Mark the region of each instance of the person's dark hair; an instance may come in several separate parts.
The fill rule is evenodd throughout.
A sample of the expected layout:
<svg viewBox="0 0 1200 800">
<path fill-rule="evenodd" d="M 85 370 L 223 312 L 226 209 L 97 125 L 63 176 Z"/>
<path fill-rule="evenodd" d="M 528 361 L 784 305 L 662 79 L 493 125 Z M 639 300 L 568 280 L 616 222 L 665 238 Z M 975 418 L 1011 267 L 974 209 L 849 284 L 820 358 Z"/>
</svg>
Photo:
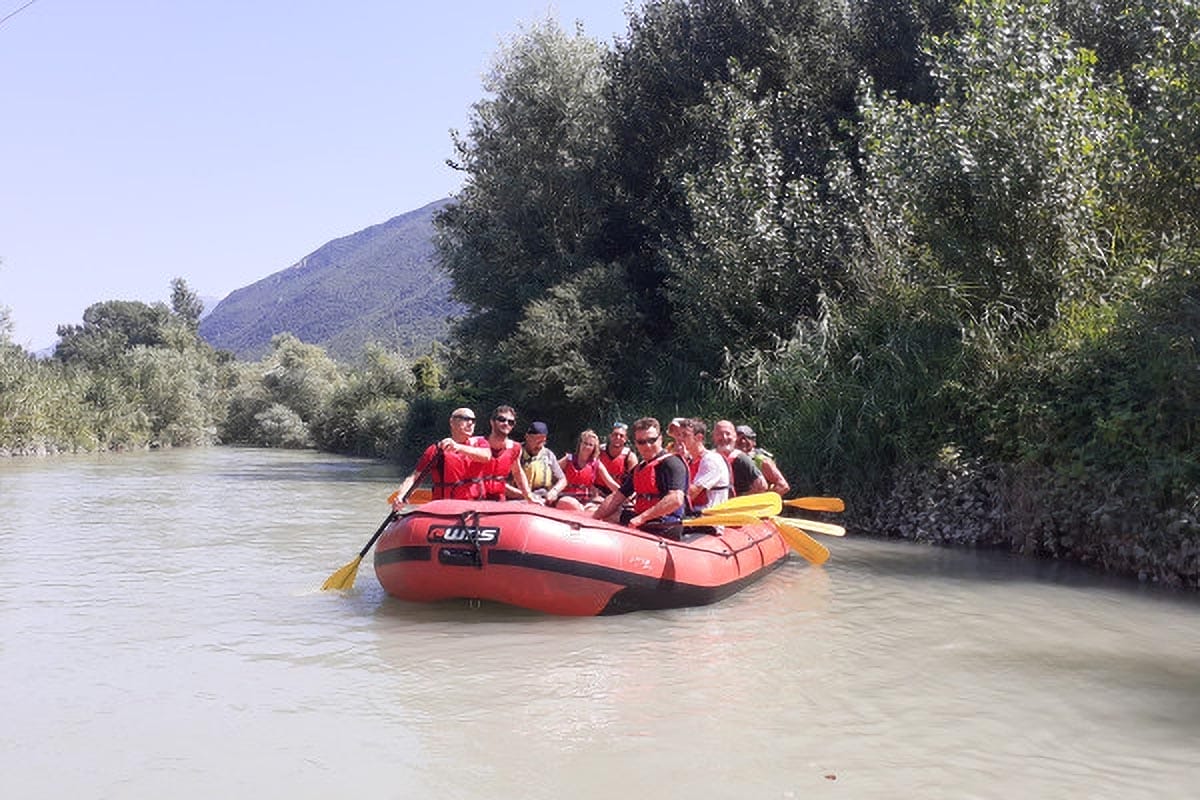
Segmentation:
<svg viewBox="0 0 1200 800">
<path fill-rule="evenodd" d="M 632 427 L 635 432 L 653 428 L 661 432 L 661 427 L 659 422 L 656 418 L 650 417 L 644 417 L 635 421 Z"/>
<path fill-rule="evenodd" d="M 708 429 L 704 420 L 696 418 L 692 418 L 684 421 L 683 425 L 694 434 L 702 438 L 706 435 Z"/>
</svg>

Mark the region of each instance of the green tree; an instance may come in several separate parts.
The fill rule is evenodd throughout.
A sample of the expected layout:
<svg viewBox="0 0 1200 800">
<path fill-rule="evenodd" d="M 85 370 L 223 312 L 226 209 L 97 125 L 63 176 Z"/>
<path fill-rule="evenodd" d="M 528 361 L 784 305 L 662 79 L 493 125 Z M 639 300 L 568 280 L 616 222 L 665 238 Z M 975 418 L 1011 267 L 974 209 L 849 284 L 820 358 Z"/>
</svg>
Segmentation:
<svg viewBox="0 0 1200 800">
<path fill-rule="evenodd" d="M 760 72 L 741 73 L 735 70 L 729 83 L 712 87 L 706 104 L 692 111 L 706 139 L 718 139 L 722 155 L 683 180 L 692 224 L 677 246 L 666 251 L 670 272 L 665 285 L 682 338 L 677 350 L 714 374 L 739 361 L 744 353 L 774 353 L 793 335 L 798 319 L 817 317 L 823 295 L 840 296 L 847 286 L 851 233 L 845 224 L 854 214 L 848 167 L 838 156 L 830 131 L 813 118 L 810 125 L 794 126 L 807 131 L 805 144 L 789 137 L 794 121 L 813 107 L 805 99 L 785 92 L 760 96 Z M 805 159 L 789 158 L 788 152 L 809 154 Z"/>
<path fill-rule="evenodd" d="M 1200 46 L 1200 7 L 1189 0 L 1168 0 L 1143 13 L 1153 22 L 1151 43 L 1145 46 L 1142 59 L 1129 72 L 1128 79 L 1136 108 L 1132 139 L 1137 155 L 1122 177 L 1143 220 L 1141 228 L 1145 231 L 1151 253 L 1156 257 L 1177 247 L 1186 255 L 1200 245 Z"/>
<path fill-rule="evenodd" d="M 343 377 L 337 364 L 318 346 L 304 343 L 291 334 L 283 333 L 274 336 L 271 343 L 272 351 L 263 361 L 262 383 L 270 400 L 292 410 L 307 423 L 316 417 L 343 382 Z"/>
<path fill-rule="evenodd" d="M 964 2 L 965 25 L 962 37 L 934 39 L 939 102 L 928 108 L 897 100 L 865 98 L 863 143 L 867 158 L 865 229 L 874 261 L 923 286 L 942 288 L 942 301 L 956 304 L 963 318 L 998 332 L 1044 326 L 1054 319 L 1065 300 L 1092 296 L 1108 275 L 1101 221 L 1105 172 L 1123 125 L 1126 110 L 1119 96 L 1096 82 L 1093 52 L 1076 48 L 1054 23 L 1050 3 Z"/>
<path fill-rule="evenodd" d="M 621 374 L 630 351 L 629 332 L 637 329 L 635 312 L 622 280 L 623 271 L 612 265 L 591 267 L 552 288 L 545 297 L 529 303 L 515 333 L 501 344 L 500 352 L 505 362 L 511 365 L 513 378 L 523 387 L 519 400 L 549 419 L 586 419 L 613 405 L 617 398 L 612 378 Z"/>
<path fill-rule="evenodd" d="M 492 97 L 474 104 L 467 138 L 455 137 L 456 167 L 466 173 L 464 185 L 455 202 L 437 220 L 441 258 L 454 281 L 454 295 L 469 306 L 470 315 L 460 326 L 456 337 L 460 365 L 469 364 L 477 380 L 501 390 L 511 385 L 509 364 L 498 358 L 495 345 L 513 334 L 529 303 L 586 265 L 590 242 L 596 237 L 597 208 L 601 205 L 597 180 L 598 161 L 607 151 L 607 131 L 602 94 L 606 78 L 602 67 L 603 47 L 579 33 L 569 37 L 551 21 L 525 31 L 502 48 L 483 86 Z"/>
<path fill-rule="evenodd" d="M 140 301 L 125 301 L 113 300 L 93 304 L 84 311 L 82 325 L 61 325 L 57 331 L 60 340 L 53 355 L 62 362 L 97 367 L 111 365 L 125 353 L 137 346 L 159 346 L 166 343 L 171 314 L 163 303 L 148 304 Z"/>
<path fill-rule="evenodd" d="M 198 331 L 200 318 L 203 313 L 204 305 L 197 294 L 192 291 L 184 279 L 177 277 L 171 281 L 171 308 L 174 314 L 184 322 L 190 331 L 194 332 Z"/>
<path fill-rule="evenodd" d="M 218 374 L 220 369 L 211 355 L 197 348 L 184 351 L 168 348 L 137 347 L 122 361 L 121 370 L 147 420 L 150 444 L 158 446 L 191 446 L 211 444 L 215 437 L 217 424 L 223 412 L 224 394 L 218 388 L 222 382 Z"/>
</svg>

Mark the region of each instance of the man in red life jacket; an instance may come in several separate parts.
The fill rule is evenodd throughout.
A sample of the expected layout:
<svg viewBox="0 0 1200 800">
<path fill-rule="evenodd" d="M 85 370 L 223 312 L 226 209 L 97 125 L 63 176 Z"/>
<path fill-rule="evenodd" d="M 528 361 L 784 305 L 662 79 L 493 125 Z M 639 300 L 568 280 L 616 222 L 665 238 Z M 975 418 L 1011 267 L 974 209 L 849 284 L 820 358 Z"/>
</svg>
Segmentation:
<svg viewBox="0 0 1200 800">
<path fill-rule="evenodd" d="M 520 464 L 521 445 L 508 437 L 516 423 L 516 412 L 511 406 L 501 405 L 494 410 L 490 419 L 492 432 L 486 437 L 478 437 L 471 442 L 488 448 L 490 457 L 483 468 L 481 499 L 499 501 L 506 500 L 506 483 L 511 480 L 519 496 L 526 500 L 540 504 L 545 502 L 532 494 L 526 475 Z"/>
<path fill-rule="evenodd" d="M 609 520 L 619 519 L 621 523 L 662 536 L 677 539 L 682 537 L 683 529 L 681 522 L 686 503 L 688 480 L 687 466 L 681 457 L 664 449 L 658 420 L 647 417 L 636 421 L 633 426 L 634 442 L 642 461 L 623 480 L 619 489 L 608 495 L 594 513 L 595 518 Z M 621 509 L 626 500 L 633 497 L 633 509 Z"/>
<path fill-rule="evenodd" d="M 638 462 L 637 458 L 627 445 L 627 437 L 628 427 L 624 422 L 613 422 L 612 429 L 607 438 L 607 443 L 598 456 L 608 473 L 618 484 L 622 482 L 625 476 L 631 472 Z M 597 485 L 601 493 L 607 495 L 611 490 L 597 479 Z"/>
<path fill-rule="evenodd" d="M 734 424 L 727 420 L 720 420 L 714 426 L 712 437 L 714 448 L 729 462 L 733 476 L 735 493 L 737 496 L 767 491 L 767 483 L 761 471 L 754 463 L 750 456 L 736 448 L 737 435 Z"/>
<path fill-rule="evenodd" d="M 393 505 L 398 508 L 403 505 L 404 499 L 418 480 L 428 472 L 432 482 L 432 495 L 434 499 L 477 499 L 481 494 L 481 478 L 483 470 L 491 455 L 487 448 L 479 446 L 472 438 L 476 416 L 470 408 L 458 408 L 453 411 L 449 419 L 450 435 L 428 447 L 418 460 L 413 472 L 405 478 L 399 488 Z"/>
</svg>

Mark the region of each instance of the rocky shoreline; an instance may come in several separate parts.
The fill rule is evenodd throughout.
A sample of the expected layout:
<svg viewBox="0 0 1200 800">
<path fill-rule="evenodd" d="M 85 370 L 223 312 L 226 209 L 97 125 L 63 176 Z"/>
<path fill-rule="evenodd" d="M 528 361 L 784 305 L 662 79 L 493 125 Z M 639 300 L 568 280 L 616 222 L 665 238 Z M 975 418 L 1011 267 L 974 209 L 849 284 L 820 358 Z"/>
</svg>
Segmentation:
<svg viewBox="0 0 1200 800">
<path fill-rule="evenodd" d="M 1184 508 L 1155 509 L 1147 502 L 1136 483 L 1124 475 L 1068 480 L 1047 470 L 1017 470 L 976 459 L 967 459 L 948 447 L 931 466 L 900 470 L 887 497 L 860 510 L 850 508 L 843 522 L 849 527 L 887 537 L 945 545 L 1000 549 L 1033 557 L 1060 559 L 1088 565 L 1104 572 L 1133 577 L 1142 582 L 1200 590 L 1200 487 L 1189 494 Z"/>
</svg>

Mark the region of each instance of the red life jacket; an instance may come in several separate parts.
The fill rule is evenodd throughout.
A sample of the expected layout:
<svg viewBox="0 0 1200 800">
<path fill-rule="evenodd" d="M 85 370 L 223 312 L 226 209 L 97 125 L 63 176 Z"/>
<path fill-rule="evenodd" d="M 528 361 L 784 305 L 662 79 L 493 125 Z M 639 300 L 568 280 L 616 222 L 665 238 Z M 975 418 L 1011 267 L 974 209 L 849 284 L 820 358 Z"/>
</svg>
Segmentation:
<svg viewBox="0 0 1200 800">
<path fill-rule="evenodd" d="M 657 476 L 657 467 L 667 458 L 679 456 L 665 450 L 649 461 L 643 462 L 634 467 L 632 472 L 633 484 L 633 489 L 636 494 L 633 510 L 635 514 L 640 514 L 650 508 L 662 499 L 664 495 L 658 487 Z M 683 488 L 684 494 L 684 503 L 676 510 L 659 518 L 665 522 L 678 522 L 682 519 L 684 511 L 687 505 L 686 496 L 687 489 L 686 484 Z"/>
<path fill-rule="evenodd" d="M 601 449 L 598 457 L 614 480 L 619 484 L 626 473 L 627 462 L 631 450 L 627 447 L 623 445 L 617 456 L 610 456 L 608 452 L 608 445 Z M 598 479 L 596 485 L 602 486 Z M 605 486 L 605 491 L 608 491 Z"/>
<path fill-rule="evenodd" d="M 591 498 L 591 488 L 597 481 L 598 476 L 597 461 L 593 459 L 582 467 L 576 467 L 576 457 L 574 453 L 564 462 L 563 471 L 567 482 L 562 494 L 573 497 L 581 501 L 585 501 Z"/>
<path fill-rule="evenodd" d="M 423 453 L 417 464 L 417 470 L 422 471 L 431 466 L 432 494 L 433 499 L 477 499 L 481 492 L 481 469 L 485 463 L 473 461 L 463 454 L 443 451 L 436 442 Z"/>
<path fill-rule="evenodd" d="M 690 505 L 695 509 L 701 509 L 707 507 L 708 503 L 708 489 L 702 489 L 695 497 L 689 499 Z M 701 458 L 687 460 L 690 481 L 694 483 L 700 467 Z M 718 485 L 710 488 L 714 489 L 728 488 L 732 497 L 733 485 L 732 466 L 726 458 L 726 464 L 728 472 L 727 485 Z"/>
<path fill-rule="evenodd" d="M 520 457 L 522 447 L 519 443 L 509 440 L 506 448 L 498 449 L 491 446 L 486 437 L 479 437 L 481 445 L 491 448 L 492 457 L 489 461 L 483 462 L 482 477 L 482 499 L 493 500 L 502 500 L 506 499 L 505 487 L 513 465 Z"/>
</svg>

